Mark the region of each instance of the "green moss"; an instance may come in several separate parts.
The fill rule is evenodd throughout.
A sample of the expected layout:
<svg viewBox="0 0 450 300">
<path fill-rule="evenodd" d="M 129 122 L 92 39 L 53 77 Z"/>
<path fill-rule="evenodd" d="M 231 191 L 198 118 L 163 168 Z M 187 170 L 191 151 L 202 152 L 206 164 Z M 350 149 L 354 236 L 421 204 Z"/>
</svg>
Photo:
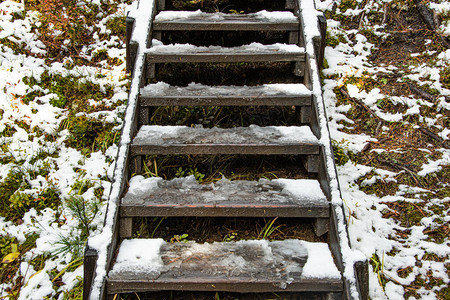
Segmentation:
<svg viewBox="0 0 450 300">
<path fill-rule="evenodd" d="M 93 61 L 96 62 L 98 62 L 109 59 L 108 58 L 108 54 L 107 50 L 104 49 L 98 50 L 97 51 L 93 53 L 92 58 Z"/>
<path fill-rule="evenodd" d="M 100 101 L 106 98 L 110 98 L 113 94 L 113 90 L 112 86 L 106 86 L 104 91 L 101 90 L 100 86 L 91 82 L 82 80 L 81 78 L 71 76 L 51 75 L 47 71 L 42 74 L 39 82 L 33 77 L 24 77 L 22 81 L 31 87 L 38 85 L 44 89 L 48 89 L 50 93 L 55 93 L 58 97 L 53 98 L 50 102 L 53 106 L 61 108 L 69 108 L 71 113 L 77 113 L 81 111 L 90 112 L 95 108 L 90 105 L 89 104 L 88 100 Z M 29 95 L 29 101 L 32 96 L 37 94 Z"/>
<path fill-rule="evenodd" d="M 125 21 L 126 17 L 124 16 L 120 16 L 109 19 L 106 24 L 106 28 L 110 30 L 113 35 L 117 35 L 122 41 L 125 41 L 126 35 L 126 25 Z"/>
<path fill-rule="evenodd" d="M 41 192 L 37 198 L 27 193 L 21 192 L 17 192 L 10 196 L 9 201 L 9 205 L 10 209 L 9 218 L 13 221 L 23 217 L 26 212 L 33 208 L 38 212 L 46 208 L 50 208 L 57 211 L 61 204 L 59 196 L 59 192 L 56 188 L 52 187 L 46 189 Z"/>
<path fill-rule="evenodd" d="M 441 299 L 450 299 L 450 287 L 447 285 L 448 286 L 444 287 L 438 291 L 436 292 L 436 296 L 438 296 L 440 300 Z"/>
<path fill-rule="evenodd" d="M 345 12 L 349 9 L 354 9 L 358 6 L 359 2 L 356 0 L 342 0 L 338 7 L 341 11 L 341 12 Z"/>
<path fill-rule="evenodd" d="M 66 144 L 71 147 L 81 150 L 86 154 L 91 152 L 100 150 L 104 151 L 114 143 L 118 143 L 119 138 L 119 134 L 117 131 L 113 131 L 114 124 L 103 122 L 93 118 L 89 118 L 83 115 L 84 116 L 71 116 L 61 124 L 62 127 L 69 130 L 70 135 L 66 141 Z"/>
<path fill-rule="evenodd" d="M 343 141 L 339 142 L 338 142 L 334 140 L 332 142 L 334 156 L 336 164 L 336 165 L 341 166 L 347 163 L 350 159 L 348 155 L 347 156 L 348 150 L 348 142 Z"/>
<path fill-rule="evenodd" d="M 0 133 L 0 138 L 3 137 L 12 137 L 17 131 L 16 129 L 11 126 L 7 124 L 6 123 L 3 129 Z"/>
<path fill-rule="evenodd" d="M 64 300 L 82 300 L 83 298 L 83 278 L 79 277 L 77 277 L 78 282 L 75 286 L 74 288 L 69 291 L 63 291 L 62 294 L 63 295 L 62 298 Z"/>
<path fill-rule="evenodd" d="M 24 171 L 18 170 L 11 170 L 8 175 L 2 183 L 0 183 L 0 193 L 5 200 L 0 202 L 0 215 L 11 221 L 15 221 L 22 218 L 26 212 L 33 208 L 39 211 L 48 207 L 57 211 L 60 205 L 59 191 L 54 186 L 50 186 L 40 192 L 37 197 L 23 191 L 30 188 L 30 186 L 25 178 Z M 45 168 L 34 171 L 29 169 L 30 177 L 35 178 L 39 175 L 44 176 L 49 172 Z"/>
<path fill-rule="evenodd" d="M 445 89 L 450 89 L 450 67 L 448 66 L 443 68 L 440 71 L 440 81 L 442 85 Z"/>
<path fill-rule="evenodd" d="M 326 37 L 326 44 L 334 48 L 335 47 L 341 43 L 347 43 L 347 41 L 344 35 L 343 34 L 339 34 L 336 36 L 332 36 L 327 30 Z"/>
<path fill-rule="evenodd" d="M 28 50 L 26 50 L 26 45 L 23 43 L 17 43 L 12 41 L 7 38 L 1 38 L 0 40 L 0 44 L 5 46 L 13 50 L 14 54 L 19 55 L 19 54 L 28 55 L 30 54 Z"/>
<path fill-rule="evenodd" d="M 363 35 L 367 38 L 368 42 L 373 43 L 371 44 L 377 45 L 380 39 L 380 37 L 376 35 L 374 31 L 371 29 L 365 28 L 359 31 L 359 33 Z"/>
</svg>

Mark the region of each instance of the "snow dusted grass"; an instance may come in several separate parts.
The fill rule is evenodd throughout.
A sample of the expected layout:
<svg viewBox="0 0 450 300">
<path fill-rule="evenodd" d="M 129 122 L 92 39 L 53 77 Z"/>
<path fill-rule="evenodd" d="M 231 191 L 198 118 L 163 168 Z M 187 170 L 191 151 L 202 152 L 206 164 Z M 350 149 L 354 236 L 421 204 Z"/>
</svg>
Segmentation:
<svg viewBox="0 0 450 300">
<path fill-rule="evenodd" d="M 0 190 L 2 197 L 0 208 L 0 240 L 3 263 L 1 267 L 0 297 L 12 299 L 81 299 L 82 261 L 84 245 L 89 235 L 98 233 L 102 227 L 105 208 L 103 203 L 107 198 L 110 187 L 107 175 L 111 170 L 116 153 L 129 81 L 125 70 L 124 21 L 126 1 L 102 1 L 49 0 L 24 2 L 4 1 L 0 2 L 0 62 L 0 84 L 2 88 L 0 95 Z"/>
<path fill-rule="evenodd" d="M 316 1 L 317 6 L 326 13 L 328 21 L 327 47 L 325 52 L 326 66 L 323 72 L 323 84 L 324 96 L 327 106 L 343 198 L 345 202 L 352 247 L 361 250 L 370 261 L 370 298 L 375 299 L 449 299 L 448 285 L 450 273 L 449 221 L 450 199 L 448 183 L 450 178 L 449 165 L 449 125 L 448 121 L 449 97 L 448 73 L 450 53 L 438 36 L 445 33 L 445 21 L 435 32 L 426 29 L 412 1 L 342 1 Z M 447 4 L 441 4 L 437 1 L 428 1 L 430 7 L 439 12 Z"/>
</svg>

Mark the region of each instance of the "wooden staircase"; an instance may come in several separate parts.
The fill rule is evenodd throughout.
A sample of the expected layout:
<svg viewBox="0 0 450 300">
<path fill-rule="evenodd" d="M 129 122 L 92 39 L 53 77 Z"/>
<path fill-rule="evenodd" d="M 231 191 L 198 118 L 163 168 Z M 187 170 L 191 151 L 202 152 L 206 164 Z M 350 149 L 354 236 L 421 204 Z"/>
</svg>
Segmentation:
<svg viewBox="0 0 450 300">
<path fill-rule="evenodd" d="M 127 66 L 133 77 L 103 233 L 89 241 L 85 255 L 84 299 L 117 299 L 118 294 L 136 293 L 157 291 L 232 292 L 248 295 L 270 292 L 292 292 L 299 299 L 308 299 L 311 292 L 319 299 L 367 299 L 367 261 L 353 257 L 348 242 L 345 220 L 331 148 L 318 74 L 323 59 L 325 20 L 314 9 L 313 0 L 286 0 L 284 12 L 260 12 L 245 14 L 208 13 L 197 11 L 167 11 L 165 0 L 140 0 L 132 15 L 127 18 Z M 142 217 L 246 217 L 283 217 L 312 219 L 316 236 L 326 236 L 327 243 L 311 242 L 295 239 L 278 241 L 254 240 L 231 242 L 198 243 L 193 241 L 168 243 L 160 239 L 133 239 L 135 219 Z M 261 179 L 257 181 L 230 181 L 224 178 L 212 184 L 200 184 L 191 176 L 167 180 L 157 177 L 141 177 L 145 155 L 201 155 L 231 154 L 242 155 L 301 155 L 305 170 L 309 174 L 307 179 Z M 298 82 L 246 86 L 206 85 L 195 83 L 184 86 L 175 86 L 158 81 L 158 66 L 168 63 L 232 63 L 291 62 Z M 154 109 L 161 106 L 295 106 L 299 122 L 294 126 L 258 126 L 219 128 L 149 125 Z M 262 44 L 249 41 L 247 45 L 227 47 L 213 45 L 199 46 L 188 44 L 162 44 L 161 39 L 173 31 L 236 32 L 286 32 L 288 43 Z"/>
</svg>

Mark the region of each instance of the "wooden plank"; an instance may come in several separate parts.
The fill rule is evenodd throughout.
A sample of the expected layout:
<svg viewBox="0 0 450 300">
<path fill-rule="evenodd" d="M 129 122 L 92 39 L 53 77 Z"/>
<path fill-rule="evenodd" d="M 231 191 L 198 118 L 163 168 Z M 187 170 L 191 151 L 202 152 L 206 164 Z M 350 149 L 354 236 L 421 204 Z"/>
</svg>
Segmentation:
<svg viewBox="0 0 450 300">
<path fill-rule="evenodd" d="M 194 242 L 168 243 L 156 240 L 131 240 L 124 242 L 127 246 L 120 250 L 114 267 L 108 275 L 107 286 L 108 294 L 160 290 L 214 291 L 253 292 L 259 293 L 264 292 L 287 291 L 336 292 L 342 291 L 343 286 L 341 277 L 334 264 L 330 253 L 325 243 L 308 243 L 307 249 L 303 242 L 298 240 L 272 241 L 247 241 L 198 244 Z M 317 258 L 320 264 L 313 267 L 327 269 L 327 274 L 335 275 L 310 277 L 304 274 L 303 267 L 307 264 L 310 257 L 317 264 Z M 143 255 L 148 255 L 161 261 L 162 265 L 156 266 L 141 259 Z M 157 248 L 144 253 L 139 249 L 155 248 L 155 244 Z"/>
<path fill-rule="evenodd" d="M 316 55 L 318 64 L 318 68 L 319 70 L 322 68 L 324 60 L 324 53 L 326 45 L 326 37 L 327 23 L 326 19 L 323 15 L 319 15 L 318 18 L 320 34 L 321 34 L 319 48 Z"/>
<path fill-rule="evenodd" d="M 311 90 L 313 88 L 311 80 L 311 68 L 309 55 L 307 53 L 304 68 L 304 72 L 303 77 L 304 75 L 304 80 L 303 82 L 306 87 Z"/>
<path fill-rule="evenodd" d="M 303 160 L 303 162 L 304 166 L 308 173 L 318 173 L 319 171 L 319 155 L 307 155 Z"/>
<path fill-rule="evenodd" d="M 299 35 L 300 35 L 298 31 L 291 31 L 289 34 L 289 44 L 294 44 L 298 45 L 299 41 Z"/>
<path fill-rule="evenodd" d="M 131 177 L 132 175 L 137 174 L 141 174 L 142 170 L 143 159 L 142 156 L 134 156 L 129 158 L 129 164 L 130 162 L 129 171 L 129 177 L 127 177 L 127 179 Z"/>
<path fill-rule="evenodd" d="M 219 62 L 227 63 L 244 62 L 278 62 L 301 61 L 305 60 L 305 53 L 279 53 L 275 52 L 271 53 L 241 53 L 237 52 L 233 53 L 215 53 L 211 52 L 173 53 L 155 52 L 153 53 L 147 53 L 146 58 L 147 64 L 162 63 L 196 63 Z"/>
<path fill-rule="evenodd" d="M 318 218 L 314 220 L 314 230 L 317 236 L 321 236 L 328 232 L 329 228 L 329 218 Z"/>
<path fill-rule="evenodd" d="M 300 113 L 300 122 L 303 124 L 309 124 L 311 121 L 311 116 L 312 112 L 311 110 L 311 106 L 305 106 L 301 108 Z"/>
<path fill-rule="evenodd" d="M 269 155 L 280 154 L 295 154 L 300 155 L 315 154 L 319 154 L 319 146 L 317 138 L 314 136 L 308 126 L 292 127 L 275 126 L 261 127 L 253 125 L 249 127 L 224 128 L 193 128 L 185 126 L 142 126 L 132 143 L 131 148 L 131 156 L 154 154 L 265 154 Z"/>
<path fill-rule="evenodd" d="M 309 206 L 303 205 L 248 205 L 244 204 L 232 205 L 202 205 L 194 204 L 190 205 L 162 204 L 152 203 L 150 202 L 145 206 L 122 205 L 120 209 L 123 216 L 145 217 L 150 216 L 155 217 L 159 216 L 182 217 L 284 217 L 307 218 L 312 218 L 320 216 L 329 216 L 329 206 L 324 207 L 313 205 Z M 320 236 L 327 232 L 320 231 L 323 233 L 316 235 Z"/>
<path fill-rule="evenodd" d="M 132 43 L 131 40 L 132 35 L 135 23 L 135 19 L 127 16 L 126 19 L 126 71 L 129 72 L 133 72 L 134 67 L 136 58 L 137 48 L 138 46 L 136 42 Z"/>
<path fill-rule="evenodd" d="M 244 16 L 234 15 L 236 16 L 231 16 L 226 19 L 218 21 L 199 18 L 195 19 L 186 19 L 167 21 L 157 21 L 153 22 L 154 30 L 167 31 L 293 31 L 298 32 L 299 28 L 299 21 L 289 22 L 275 22 L 268 20 L 260 20 Z"/>
<path fill-rule="evenodd" d="M 251 144 L 245 144 L 241 145 L 235 144 L 224 144 L 195 144 L 187 145 L 179 144 L 157 145 L 132 145 L 131 151 L 133 156 L 142 155 L 177 155 L 196 154 L 200 155 L 227 154 L 256 155 L 296 155 L 319 154 L 319 146 L 312 144 L 283 145 L 277 144 L 261 144 L 257 145 Z"/>
<path fill-rule="evenodd" d="M 212 13 L 187 11 L 182 12 L 176 11 L 164 11 L 155 16 L 153 24 L 155 30 L 168 31 L 258 31 L 299 31 L 299 20 L 292 12 L 272 12 L 262 11 L 257 13 L 243 14 L 227 14 L 219 12 Z"/>
<path fill-rule="evenodd" d="M 304 279 L 290 283 L 284 288 L 277 286 L 278 282 L 274 281 L 257 281 L 251 278 L 245 278 L 233 281 L 225 279 L 219 279 L 205 280 L 201 278 L 191 277 L 183 279 L 170 279 L 153 281 L 145 279 L 133 281 L 107 279 L 107 294 L 127 293 L 153 291 L 170 290 L 195 291 L 222 291 L 227 292 L 250 293 L 281 292 L 326 292 L 333 291 L 338 292 L 342 291 L 342 281 L 338 280 L 316 279 Z"/>
<path fill-rule="evenodd" d="M 140 97 L 142 106 L 219 106 L 310 106 L 312 96 L 297 96 L 293 95 L 275 96 L 264 95 L 246 96 L 235 96 L 231 95 L 215 96 L 145 96 L 141 95 Z"/>
<path fill-rule="evenodd" d="M 157 84 L 151 84 L 140 90 L 140 106 L 187 105 L 236 106 L 262 105 L 273 106 L 307 106 L 311 105 L 312 99 L 312 93 L 302 84 L 268 84 L 257 86 L 210 86 L 198 84 L 192 84 L 186 87 L 181 87 Z"/>
<path fill-rule="evenodd" d="M 143 189 L 140 181 L 130 181 L 129 192 L 122 198 L 120 209 L 121 217 L 160 216 L 203 216 L 266 217 L 282 217 L 329 218 L 329 203 L 321 190 L 319 182 L 311 179 L 271 180 L 261 179 L 257 181 L 235 181 L 221 180 L 214 184 L 201 185 L 191 177 L 185 177 L 167 181 L 160 178 L 151 178 L 157 184 L 148 189 Z M 296 193 L 289 192 L 289 187 L 295 187 Z M 284 189 L 287 183 L 288 188 Z"/>
<path fill-rule="evenodd" d="M 166 10 L 165 9 L 165 0 L 156 0 L 156 6 L 158 11 Z"/>
<path fill-rule="evenodd" d="M 354 268 L 357 279 L 358 286 L 359 288 L 360 298 L 363 299 L 368 299 L 369 297 L 369 265 L 368 260 L 364 260 L 366 261 L 358 261 L 354 264 Z"/>
<path fill-rule="evenodd" d="M 296 7 L 295 2 L 295 0 L 286 0 L 285 7 L 287 9 L 294 9 Z"/>
<path fill-rule="evenodd" d="M 83 286 L 83 300 L 89 300 L 90 292 L 91 292 L 92 282 L 94 278 L 97 265 L 98 254 L 96 250 L 88 246 L 86 246 L 84 256 L 84 264 L 83 262 L 84 267 Z"/>
<path fill-rule="evenodd" d="M 122 238 L 128 238 L 132 236 L 133 218 L 121 218 L 119 219 L 120 225 L 119 236 Z"/>
</svg>

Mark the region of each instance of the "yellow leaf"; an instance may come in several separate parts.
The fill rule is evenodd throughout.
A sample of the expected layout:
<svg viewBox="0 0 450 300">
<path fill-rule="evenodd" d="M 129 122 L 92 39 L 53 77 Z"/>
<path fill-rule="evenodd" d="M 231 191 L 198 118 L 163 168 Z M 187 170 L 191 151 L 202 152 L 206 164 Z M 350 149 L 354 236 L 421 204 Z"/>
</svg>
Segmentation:
<svg viewBox="0 0 450 300">
<path fill-rule="evenodd" d="M 20 252 L 13 252 L 7 255 L 3 258 L 2 263 L 8 263 L 12 262 L 18 258 L 20 254 Z"/>
</svg>

